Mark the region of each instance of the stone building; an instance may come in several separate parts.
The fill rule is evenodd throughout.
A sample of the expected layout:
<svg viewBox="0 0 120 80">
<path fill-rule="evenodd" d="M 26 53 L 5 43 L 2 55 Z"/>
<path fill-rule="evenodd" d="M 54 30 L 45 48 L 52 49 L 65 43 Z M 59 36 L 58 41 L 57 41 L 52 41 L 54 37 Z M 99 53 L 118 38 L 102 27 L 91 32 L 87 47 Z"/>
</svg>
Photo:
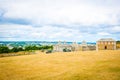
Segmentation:
<svg viewBox="0 0 120 80">
<path fill-rule="evenodd" d="M 87 41 L 84 41 L 80 44 L 79 44 L 75 42 L 71 43 L 73 44 L 68 44 L 65 42 L 63 43 L 59 41 L 58 44 L 54 45 L 53 47 L 53 51 L 56 52 L 63 52 L 64 50 L 65 49 L 69 51 L 85 51 L 92 50 L 96 50 L 96 46 L 94 45 L 90 45 L 89 43 L 89 45 L 85 42 Z"/>
<path fill-rule="evenodd" d="M 101 39 L 96 42 L 96 50 L 115 50 L 116 48 L 116 41 L 114 39 L 110 38 L 103 38 Z"/>
<path fill-rule="evenodd" d="M 82 49 L 80 45 L 76 42 L 73 42 L 71 46 L 72 46 L 74 52 L 75 51 L 81 51 Z"/>
<path fill-rule="evenodd" d="M 59 41 L 58 44 L 54 45 L 53 47 L 53 51 L 58 52 L 63 52 L 64 50 L 65 49 L 71 51 L 73 51 L 73 47 L 70 45 L 66 44 L 66 42 L 63 43 Z"/>
<path fill-rule="evenodd" d="M 82 51 L 88 51 L 89 49 L 86 41 L 82 41 L 81 45 L 82 49 Z"/>
</svg>

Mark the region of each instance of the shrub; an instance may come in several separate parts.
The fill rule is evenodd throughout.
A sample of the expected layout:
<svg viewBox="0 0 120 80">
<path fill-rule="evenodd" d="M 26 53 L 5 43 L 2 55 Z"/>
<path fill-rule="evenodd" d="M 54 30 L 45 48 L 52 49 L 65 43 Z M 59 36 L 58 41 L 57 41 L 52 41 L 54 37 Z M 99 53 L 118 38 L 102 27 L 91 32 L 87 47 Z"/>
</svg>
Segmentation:
<svg viewBox="0 0 120 80">
<path fill-rule="evenodd" d="M 52 53 L 52 50 L 48 50 L 47 49 L 46 54 L 51 53 Z"/>
<path fill-rule="evenodd" d="M 71 52 L 71 50 L 66 48 L 62 50 L 64 51 L 62 52 Z"/>
</svg>

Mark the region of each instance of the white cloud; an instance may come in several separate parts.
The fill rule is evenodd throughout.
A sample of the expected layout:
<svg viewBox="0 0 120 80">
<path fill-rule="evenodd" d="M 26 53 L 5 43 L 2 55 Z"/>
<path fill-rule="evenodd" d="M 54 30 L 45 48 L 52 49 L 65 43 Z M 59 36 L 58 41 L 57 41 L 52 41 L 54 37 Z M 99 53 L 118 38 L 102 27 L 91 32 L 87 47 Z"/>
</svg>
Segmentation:
<svg viewBox="0 0 120 80">
<path fill-rule="evenodd" d="M 115 32 L 120 32 L 120 26 L 113 26 L 111 29 L 112 32 L 117 33 Z"/>
<path fill-rule="evenodd" d="M 36 40 L 74 40 L 72 41 L 84 39 L 91 40 L 91 38 L 94 39 L 94 40 L 96 39 L 91 37 L 93 37 L 96 36 L 102 38 L 100 37 L 108 36 L 112 37 L 114 36 L 110 33 L 114 33 L 116 40 L 118 36 L 119 35 L 115 34 L 120 32 L 119 26 L 120 14 L 120 9 L 119 0 L 0 0 L 0 16 L 2 16 L 1 19 L 3 18 L 14 19 L 22 19 L 31 23 L 28 25 L 12 23 L 13 24 L 3 23 L 5 24 L 0 24 L 0 37 L 11 37 L 19 39 Z M 113 24 L 113 27 L 105 26 L 105 28 L 101 25 L 98 24 L 108 25 L 112 26 Z"/>
<path fill-rule="evenodd" d="M 89 4 L 87 1 L 89 0 L 82 1 L 76 0 L 55 0 L 57 1 L 51 0 L 42 0 L 38 1 L 30 0 L 23 1 L 25 0 L 14 1 L 4 0 L 6 1 L 2 1 L 2 5 L 3 4 L 1 7 L 5 9 L 6 9 L 6 14 L 5 12 L 4 17 L 15 18 L 22 18 L 30 21 L 34 24 L 47 24 L 56 23 L 63 24 L 80 23 L 86 25 L 101 24 L 103 23 L 114 24 L 118 22 L 116 14 L 117 16 L 120 12 L 120 8 L 119 10 L 118 6 L 112 6 L 112 8 L 109 6 L 101 5 L 103 6 L 98 5 L 100 6 L 94 5 L 98 2 L 94 3 L 94 2 Z M 113 2 L 112 4 L 114 4 Z"/>
<path fill-rule="evenodd" d="M 82 36 L 82 35 L 80 36 L 81 33 L 77 30 L 70 29 L 64 28 L 55 27 L 49 26 L 37 27 L 35 28 L 31 26 L 27 25 L 19 25 L 11 24 L 8 24 L 4 25 L 0 25 L 1 26 L 0 31 L 0 35 L 1 37 L 5 37 L 6 39 L 11 38 L 13 38 L 13 40 L 17 39 L 24 40 L 26 39 L 31 40 L 54 40 L 52 41 L 59 40 L 65 40 L 66 38 L 70 41 L 77 40 L 81 38 Z M 78 36 L 75 36 L 76 35 Z"/>
<path fill-rule="evenodd" d="M 98 35 L 105 36 L 112 35 L 110 33 L 104 32 L 99 32 Z"/>
</svg>

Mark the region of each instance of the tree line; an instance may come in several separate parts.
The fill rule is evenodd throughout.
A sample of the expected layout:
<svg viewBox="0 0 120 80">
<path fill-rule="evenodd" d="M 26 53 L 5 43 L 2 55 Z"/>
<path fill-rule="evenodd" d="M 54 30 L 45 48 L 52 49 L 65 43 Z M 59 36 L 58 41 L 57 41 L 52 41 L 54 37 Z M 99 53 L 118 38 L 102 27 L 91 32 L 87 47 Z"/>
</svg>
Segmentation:
<svg viewBox="0 0 120 80">
<path fill-rule="evenodd" d="M 118 44 L 120 44 L 120 41 L 115 42 Z"/>
<path fill-rule="evenodd" d="M 11 49 L 10 49 L 6 46 L 0 46 L 0 54 L 3 53 L 10 53 L 15 52 L 24 51 L 37 50 L 52 50 L 53 48 L 53 46 L 47 46 L 49 45 L 41 46 L 37 46 L 33 45 L 35 46 L 27 46 L 23 48 L 21 47 L 14 47 Z"/>
</svg>

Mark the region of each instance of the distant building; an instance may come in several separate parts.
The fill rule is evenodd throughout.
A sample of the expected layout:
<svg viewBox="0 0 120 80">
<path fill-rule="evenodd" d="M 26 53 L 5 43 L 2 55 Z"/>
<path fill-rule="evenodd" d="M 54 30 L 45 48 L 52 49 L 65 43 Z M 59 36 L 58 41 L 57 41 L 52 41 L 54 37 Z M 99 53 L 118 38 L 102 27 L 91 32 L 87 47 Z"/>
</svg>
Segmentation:
<svg viewBox="0 0 120 80">
<path fill-rule="evenodd" d="M 103 38 L 101 39 L 96 42 L 96 50 L 115 50 L 116 48 L 116 41 L 114 39 L 110 38 Z"/>
<path fill-rule="evenodd" d="M 63 52 L 64 50 L 65 49 L 71 51 L 73 50 L 73 47 L 70 45 L 66 44 L 66 42 L 62 43 L 59 41 L 58 44 L 54 45 L 53 47 L 53 51 L 58 52 Z"/>
<path fill-rule="evenodd" d="M 57 44 L 53 46 L 53 51 L 58 52 L 63 52 L 65 49 L 69 51 L 85 51 L 92 50 L 96 50 L 96 46 L 94 45 L 89 45 L 85 42 L 87 41 L 84 41 L 80 44 L 76 43 L 77 42 L 73 42 L 70 46 L 70 44 L 66 44 L 66 42 L 63 43 L 59 41 L 58 44 Z"/>
<path fill-rule="evenodd" d="M 74 52 L 75 51 L 80 51 L 82 49 L 80 45 L 76 42 L 73 42 L 71 46 L 72 46 Z"/>
<path fill-rule="evenodd" d="M 82 51 L 88 51 L 89 49 L 86 41 L 82 41 L 81 45 L 82 49 Z"/>
</svg>

